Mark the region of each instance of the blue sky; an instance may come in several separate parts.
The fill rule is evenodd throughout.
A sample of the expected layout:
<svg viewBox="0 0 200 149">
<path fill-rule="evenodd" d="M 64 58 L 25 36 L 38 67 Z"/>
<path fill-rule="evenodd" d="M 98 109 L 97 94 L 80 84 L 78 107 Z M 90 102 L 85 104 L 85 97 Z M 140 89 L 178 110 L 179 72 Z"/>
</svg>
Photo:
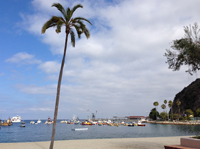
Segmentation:
<svg viewBox="0 0 200 149">
<path fill-rule="evenodd" d="M 1 119 L 6 119 L 10 116 L 20 115 L 24 119 L 46 119 L 49 117 L 53 118 L 57 81 L 63 52 L 65 36 L 64 32 L 56 35 L 55 28 L 48 29 L 45 34 L 41 34 L 41 29 L 44 23 L 53 15 L 61 15 L 57 9 L 50 6 L 54 3 L 60 2 L 65 8 L 74 6 L 79 3 L 83 4 L 83 9 L 77 9 L 73 16 L 82 16 L 93 22 L 93 27 L 86 23 L 92 36 L 87 40 L 83 35 L 81 40 L 77 39 L 75 48 L 72 47 L 70 42 L 68 43 L 67 54 L 63 77 L 58 117 L 60 119 L 65 119 L 72 118 L 74 114 L 80 118 L 85 118 L 92 113 L 96 113 L 98 117 L 104 117 L 108 118 L 114 116 L 141 115 L 145 116 L 153 107 L 153 102 L 158 101 L 161 105 L 164 100 L 173 100 L 176 94 L 199 77 L 198 73 L 192 77 L 185 73 L 187 67 L 183 67 L 180 71 L 176 72 L 169 70 L 164 56 L 165 50 L 170 48 L 170 43 L 175 39 L 183 38 L 184 34 L 183 27 L 197 22 L 199 25 L 200 15 L 199 7 L 200 1 L 196 0 L 191 1 L 183 0 L 150 0 L 139 1 L 131 0 L 118 1 L 94 0 L 67 1 L 65 0 L 7 0 L 1 2 L 0 16 L 1 20 L 0 27 L 0 51 L 1 49 L 0 63 L 1 67 L 0 72 L 0 113 Z M 158 110 L 163 111 L 159 106 Z"/>
</svg>

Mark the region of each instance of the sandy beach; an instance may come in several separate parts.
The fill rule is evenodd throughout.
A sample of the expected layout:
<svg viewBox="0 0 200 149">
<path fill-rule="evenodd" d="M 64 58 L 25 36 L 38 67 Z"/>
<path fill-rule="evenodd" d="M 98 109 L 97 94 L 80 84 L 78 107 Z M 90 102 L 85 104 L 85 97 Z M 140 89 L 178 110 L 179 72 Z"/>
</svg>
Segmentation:
<svg viewBox="0 0 200 149">
<path fill-rule="evenodd" d="M 69 140 L 59 141 L 55 141 L 54 145 L 54 149 L 103 149 L 152 149 L 164 149 L 164 145 L 179 145 L 180 143 L 180 138 L 186 137 L 190 137 L 188 136 L 179 136 L 175 137 L 163 137 L 143 138 L 125 138 L 105 139 L 100 139 L 80 140 Z M 50 141 L 46 141 L 48 142 L 36 142 L 16 143 L 0 143 L 0 149 L 48 149 L 49 147 Z"/>
</svg>

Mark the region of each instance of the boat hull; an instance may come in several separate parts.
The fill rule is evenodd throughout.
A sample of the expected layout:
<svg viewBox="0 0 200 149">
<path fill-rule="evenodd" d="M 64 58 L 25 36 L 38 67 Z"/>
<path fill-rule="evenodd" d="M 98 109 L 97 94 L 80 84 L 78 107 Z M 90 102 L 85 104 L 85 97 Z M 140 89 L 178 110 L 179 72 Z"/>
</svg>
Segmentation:
<svg viewBox="0 0 200 149">
<path fill-rule="evenodd" d="M 89 129 L 87 128 L 75 128 L 70 130 L 74 131 L 84 131 Z"/>
<path fill-rule="evenodd" d="M 139 124 L 136 126 L 147 126 L 144 124 Z"/>
<path fill-rule="evenodd" d="M 18 116 L 12 117 L 11 121 L 12 123 L 16 123 L 21 122 L 21 117 L 17 115 Z"/>
</svg>

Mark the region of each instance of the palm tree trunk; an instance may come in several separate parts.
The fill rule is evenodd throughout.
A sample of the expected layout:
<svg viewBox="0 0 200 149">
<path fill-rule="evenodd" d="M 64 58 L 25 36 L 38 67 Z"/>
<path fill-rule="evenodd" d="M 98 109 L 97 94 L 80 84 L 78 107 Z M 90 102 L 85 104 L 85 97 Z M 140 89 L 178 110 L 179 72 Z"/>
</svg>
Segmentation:
<svg viewBox="0 0 200 149">
<path fill-rule="evenodd" d="M 167 107 L 166 105 L 166 108 L 167 118 L 169 122 L 169 113 L 167 111 Z"/>
<path fill-rule="evenodd" d="M 156 121 L 157 119 L 157 108 L 156 110 Z"/>
<path fill-rule="evenodd" d="M 57 120 L 58 111 L 59 101 L 60 95 L 61 83 L 63 72 L 64 65 L 65 61 L 66 52 L 67 48 L 68 34 L 70 33 L 66 33 L 66 37 L 64 51 L 63 57 L 61 65 L 59 77 L 58 81 L 57 90 L 56 101 L 55 105 L 54 118 L 53 128 L 52 132 L 52 136 L 50 145 L 49 149 L 53 149 L 54 141 L 55 137 L 55 133 Z"/>
</svg>

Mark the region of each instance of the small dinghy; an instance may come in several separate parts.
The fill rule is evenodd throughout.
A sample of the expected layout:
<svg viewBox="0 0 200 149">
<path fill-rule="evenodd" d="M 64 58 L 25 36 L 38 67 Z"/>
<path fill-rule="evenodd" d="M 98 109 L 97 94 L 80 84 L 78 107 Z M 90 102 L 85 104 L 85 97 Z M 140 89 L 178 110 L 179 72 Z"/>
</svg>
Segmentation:
<svg viewBox="0 0 200 149">
<path fill-rule="evenodd" d="M 141 123 L 141 121 L 138 121 L 137 126 L 146 126 L 146 125 Z"/>
<path fill-rule="evenodd" d="M 129 124 L 126 126 L 133 127 L 134 127 L 134 124 Z"/>
<path fill-rule="evenodd" d="M 25 122 L 24 121 L 22 122 L 21 123 L 20 127 L 25 127 Z"/>
<path fill-rule="evenodd" d="M 20 127 L 25 127 L 25 124 L 21 124 Z"/>
<path fill-rule="evenodd" d="M 79 131 L 88 130 L 88 128 L 75 128 L 70 130 L 74 131 Z"/>
</svg>

